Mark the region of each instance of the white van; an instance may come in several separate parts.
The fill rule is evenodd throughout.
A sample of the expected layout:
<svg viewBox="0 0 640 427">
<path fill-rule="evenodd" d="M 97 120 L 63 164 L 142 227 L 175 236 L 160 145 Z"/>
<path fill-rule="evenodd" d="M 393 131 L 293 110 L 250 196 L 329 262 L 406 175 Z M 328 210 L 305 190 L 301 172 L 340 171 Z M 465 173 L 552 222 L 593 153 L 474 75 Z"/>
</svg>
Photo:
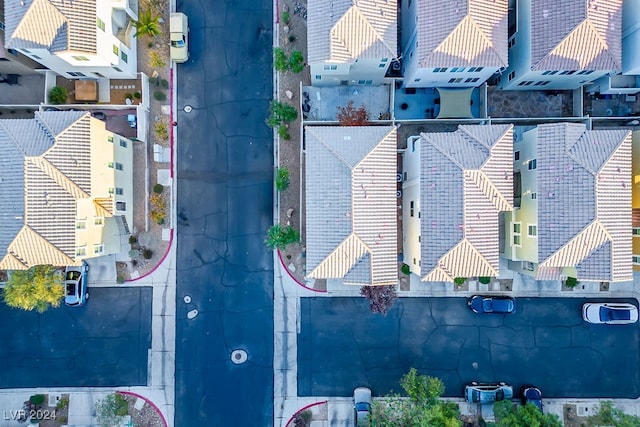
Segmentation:
<svg viewBox="0 0 640 427">
<path fill-rule="evenodd" d="M 182 63 L 187 61 L 189 57 L 188 46 L 188 36 L 189 30 L 188 23 L 188 19 L 186 15 L 182 13 L 172 13 L 170 17 L 170 41 L 171 45 L 170 52 L 171 59 L 178 63 Z"/>
</svg>

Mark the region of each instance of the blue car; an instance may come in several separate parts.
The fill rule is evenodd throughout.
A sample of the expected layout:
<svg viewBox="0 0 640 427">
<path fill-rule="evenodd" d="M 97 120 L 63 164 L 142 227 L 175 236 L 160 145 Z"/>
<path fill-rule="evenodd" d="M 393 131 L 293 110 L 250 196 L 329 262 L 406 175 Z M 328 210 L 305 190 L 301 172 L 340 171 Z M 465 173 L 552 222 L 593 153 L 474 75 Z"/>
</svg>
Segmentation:
<svg viewBox="0 0 640 427">
<path fill-rule="evenodd" d="M 477 295 L 468 299 L 467 303 L 470 309 L 475 313 L 484 314 L 484 313 L 499 314 L 511 314 L 516 312 L 516 305 L 515 298 L 507 296 L 483 296 Z"/>
<path fill-rule="evenodd" d="M 486 404 L 504 400 L 509 400 L 513 398 L 513 387 L 509 386 L 502 382 L 497 384 L 478 384 L 477 382 L 473 382 L 465 387 L 465 399 L 470 403 Z"/>
<path fill-rule="evenodd" d="M 89 268 L 87 263 L 83 262 L 81 266 L 66 266 L 64 277 L 65 281 L 65 304 L 69 306 L 80 306 L 84 305 L 89 297 L 87 289 L 87 275 Z"/>
</svg>

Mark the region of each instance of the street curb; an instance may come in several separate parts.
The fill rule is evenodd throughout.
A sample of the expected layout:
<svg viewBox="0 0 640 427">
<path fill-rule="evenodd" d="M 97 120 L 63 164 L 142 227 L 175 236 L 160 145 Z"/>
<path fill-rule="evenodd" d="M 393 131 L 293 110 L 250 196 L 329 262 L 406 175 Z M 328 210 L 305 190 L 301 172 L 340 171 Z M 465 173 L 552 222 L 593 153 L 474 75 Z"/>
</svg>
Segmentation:
<svg viewBox="0 0 640 427">
<path fill-rule="evenodd" d="M 314 406 L 315 406 L 328 403 L 328 399 L 324 401 L 317 402 L 310 404 L 309 404 L 301 408 L 292 415 L 289 419 L 285 425 L 285 427 L 288 427 L 293 420 L 294 420 L 295 416 L 304 411 Z"/>
<path fill-rule="evenodd" d="M 295 281 L 298 285 L 310 291 L 316 292 L 319 293 L 327 293 L 327 290 L 317 290 L 309 287 L 304 284 L 291 274 L 289 270 L 284 263 L 284 260 L 283 260 L 281 251 L 278 248 L 277 253 L 278 253 L 278 257 L 283 268 L 287 273 L 291 279 Z"/>
</svg>

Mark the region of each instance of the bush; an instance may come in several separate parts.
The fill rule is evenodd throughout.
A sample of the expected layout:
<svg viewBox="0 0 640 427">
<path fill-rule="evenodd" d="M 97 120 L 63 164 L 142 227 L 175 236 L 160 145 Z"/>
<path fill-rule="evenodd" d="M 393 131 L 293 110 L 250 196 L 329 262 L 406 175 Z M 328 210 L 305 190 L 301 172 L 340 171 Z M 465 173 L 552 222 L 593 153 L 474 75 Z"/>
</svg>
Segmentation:
<svg viewBox="0 0 640 427">
<path fill-rule="evenodd" d="M 268 229 L 267 236 L 265 240 L 265 244 L 272 250 L 277 249 L 283 249 L 289 244 L 298 242 L 300 238 L 299 232 L 290 226 L 283 227 L 277 224 Z"/>
<path fill-rule="evenodd" d="M 154 99 L 158 101 L 165 101 L 167 98 L 165 93 L 161 91 L 155 91 L 153 95 Z"/>
<path fill-rule="evenodd" d="M 130 245 L 136 244 L 138 241 L 137 236 L 133 235 L 130 235 L 128 240 Z"/>
<path fill-rule="evenodd" d="M 479 277 L 478 279 L 481 284 L 489 284 L 491 281 L 491 277 Z"/>
<path fill-rule="evenodd" d="M 288 169 L 284 168 L 278 168 L 277 172 L 276 183 L 276 189 L 279 191 L 283 191 L 287 189 L 290 183 L 290 174 Z"/>
<path fill-rule="evenodd" d="M 118 274 L 116 281 L 117 284 L 124 284 L 125 282 L 125 278 L 123 276 L 119 275 Z"/>
<path fill-rule="evenodd" d="M 168 80 L 164 79 L 161 79 L 160 82 L 160 86 L 165 89 L 167 89 L 169 87 L 169 83 Z"/>
<path fill-rule="evenodd" d="M 397 297 L 396 291 L 396 287 L 392 285 L 387 286 L 363 286 L 360 291 L 360 294 L 368 300 L 370 305 L 370 309 L 372 313 L 379 313 L 385 315 L 392 306 Z"/>
<path fill-rule="evenodd" d="M 135 97 L 133 98 L 140 99 L 141 99 L 141 92 L 137 91 L 135 92 L 134 92 L 133 96 Z"/>
<path fill-rule="evenodd" d="M 285 11 L 283 11 L 280 18 L 281 22 L 285 25 L 288 25 L 290 21 L 290 16 L 289 12 Z"/>
<path fill-rule="evenodd" d="M 454 283 L 458 286 L 462 286 L 465 282 L 467 279 L 468 278 L 461 277 L 457 277 L 454 279 Z"/>
<path fill-rule="evenodd" d="M 149 41 L 147 44 L 148 49 L 149 48 L 153 48 L 153 42 Z"/>
<path fill-rule="evenodd" d="M 276 71 L 283 72 L 288 69 L 288 59 L 283 49 L 277 46 L 274 50 L 274 66 Z"/>
<path fill-rule="evenodd" d="M 56 407 L 58 410 L 63 409 L 68 407 L 69 403 L 69 398 L 67 397 L 61 397 L 63 398 L 59 399 L 56 405 Z"/>
<path fill-rule="evenodd" d="M 356 109 L 353 105 L 353 101 L 349 101 L 345 107 L 337 107 L 338 109 L 337 118 L 341 126 L 365 126 L 369 124 L 369 117 L 368 113 L 363 105 Z"/>
<path fill-rule="evenodd" d="M 127 412 L 126 400 L 122 396 L 116 393 L 113 393 L 108 395 L 103 399 L 96 401 L 96 416 L 98 425 L 106 427 L 110 427 L 116 425 L 121 425 Z M 123 411 L 123 400 L 124 402 L 124 414 Z M 120 399 L 116 397 L 120 396 Z"/>
<path fill-rule="evenodd" d="M 125 99 L 129 99 L 132 100 L 133 98 L 133 94 L 129 93 L 126 93 L 125 95 Z"/>
<path fill-rule="evenodd" d="M 38 394 L 30 396 L 29 400 L 30 402 L 31 403 L 35 405 L 41 405 L 43 404 L 45 399 L 45 395 L 41 394 Z"/>
<path fill-rule="evenodd" d="M 402 273 L 404 273 L 406 275 L 410 275 L 411 271 L 410 270 L 410 266 L 406 264 L 403 263 L 402 267 L 401 268 Z"/>
<path fill-rule="evenodd" d="M 164 187 L 162 184 L 158 183 L 154 185 L 153 188 L 154 193 L 158 194 L 162 194 L 164 189 Z"/>
<path fill-rule="evenodd" d="M 295 107 L 288 104 L 273 100 L 270 105 L 270 115 L 266 122 L 270 127 L 277 127 L 283 123 L 291 122 L 297 119 L 298 113 Z"/>
<path fill-rule="evenodd" d="M 169 138 L 168 127 L 167 123 L 163 121 L 159 121 L 155 123 L 154 127 L 154 131 L 157 138 L 161 141 L 165 141 Z"/>
<path fill-rule="evenodd" d="M 150 249 L 145 249 L 143 252 L 143 257 L 148 260 L 149 259 L 151 259 L 153 255 L 153 251 Z"/>
<path fill-rule="evenodd" d="M 290 43 L 292 43 L 298 38 L 293 34 L 289 34 L 287 38 Z"/>
<path fill-rule="evenodd" d="M 570 288 L 574 288 L 578 285 L 579 281 L 574 277 L 567 277 L 565 283 L 566 286 Z"/>
<path fill-rule="evenodd" d="M 57 105 L 66 103 L 67 95 L 67 91 L 64 87 L 54 86 L 49 93 L 49 103 Z"/>
<path fill-rule="evenodd" d="M 149 66 L 153 68 L 161 68 L 166 66 L 166 64 L 163 59 L 159 53 L 155 51 L 151 51 L 150 53 L 149 62 Z"/>
<path fill-rule="evenodd" d="M 278 126 L 278 135 L 281 139 L 286 140 L 290 140 L 290 134 L 286 125 L 282 125 Z"/>
<path fill-rule="evenodd" d="M 66 424 L 68 420 L 67 416 L 61 415 L 63 416 L 59 416 L 55 419 L 61 424 L 64 425 Z"/>
<path fill-rule="evenodd" d="M 302 71 L 304 68 L 304 59 L 301 52 L 298 50 L 293 50 L 289 59 L 289 67 L 294 73 L 298 73 Z"/>
</svg>

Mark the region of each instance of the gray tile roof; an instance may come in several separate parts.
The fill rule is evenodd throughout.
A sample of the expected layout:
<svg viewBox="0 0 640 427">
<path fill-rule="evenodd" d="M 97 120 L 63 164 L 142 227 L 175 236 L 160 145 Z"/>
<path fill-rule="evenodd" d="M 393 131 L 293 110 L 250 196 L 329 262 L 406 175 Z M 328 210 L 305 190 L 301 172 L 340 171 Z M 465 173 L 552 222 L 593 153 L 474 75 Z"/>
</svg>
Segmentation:
<svg viewBox="0 0 640 427">
<path fill-rule="evenodd" d="M 508 49 L 507 45 L 508 29 L 508 0 L 417 0 L 417 11 L 418 15 L 417 32 L 418 42 L 417 51 L 420 67 L 426 68 L 441 67 L 467 67 L 472 66 L 495 67 L 506 67 L 508 63 Z"/>
<path fill-rule="evenodd" d="M 420 179 L 421 197 L 420 209 L 421 215 L 421 274 L 424 281 L 451 281 L 457 277 L 484 276 L 496 276 L 499 264 L 499 241 L 498 212 L 513 210 L 513 180 L 512 167 L 513 145 L 513 125 L 461 125 L 454 133 L 421 133 L 421 175 Z"/>
<path fill-rule="evenodd" d="M 308 5 L 307 38 L 309 63 L 326 62 L 340 63 L 351 62 L 359 58 L 397 58 L 397 4 L 395 0 L 309 0 Z"/>
<path fill-rule="evenodd" d="M 398 279 L 397 248 L 397 199 L 396 194 L 397 154 L 396 127 L 334 127 L 306 126 L 305 131 L 306 160 L 306 215 L 307 269 L 309 278 L 341 278 L 347 283 L 365 285 L 383 285 L 396 284 Z"/>
<path fill-rule="evenodd" d="M 539 124 L 537 132 L 537 153 L 538 257 L 540 267 L 548 269 L 577 266 L 580 278 L 586 280 L 619 281 L 631 280 L 631 211 L 631 132 L 624 130 L 587 130 L 584 124 Z"/>
<path fill-rule="evenodd" d="M 70 51 L 81 53 L 96 53 L 96 0 L 5 0 L 5 44 L 7 48 L 45 48 L 51 52 Z"/>
<path fill-rule="evenodd" d="M 532 0 L 531 5 L 531 68 L 536 71 L 551 70 L 620 70 L 622 58 L 622 0 Z"/>
<path fill-rule="evenodd" d="M 28 266 L 36 264 L 49 263 L 60 265 L 75 258 L 75 237 L 76 199 L 91 196 L 90 141 L 90 114 L 85 112 L 48 112 L 36 114 L 34 119 L 24 120 L 0 119 L 0 145 L 3 154 L 0 161 L 0 201 L 5 208 L 0 216 L 0 250 L 3 266 Z"/>
</svg>

